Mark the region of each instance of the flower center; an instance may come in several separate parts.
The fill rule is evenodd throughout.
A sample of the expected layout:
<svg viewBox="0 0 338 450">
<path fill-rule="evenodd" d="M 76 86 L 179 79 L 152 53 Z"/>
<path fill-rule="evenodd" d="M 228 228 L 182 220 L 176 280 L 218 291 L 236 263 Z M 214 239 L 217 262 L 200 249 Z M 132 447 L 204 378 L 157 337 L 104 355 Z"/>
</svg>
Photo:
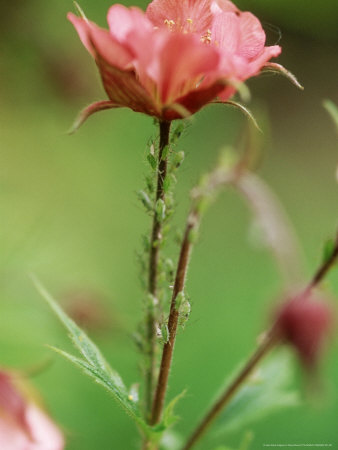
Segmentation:
<svg viewBox="0 0 338 450">
<path fill-rule="evenodd" d="M 177 22 L 171 19 L 166 19 L 164 20 L 164 24 L 169 30 L 170 31 L 178 31 L 185 34 L 192 33 L 194 33 L 194 23 L 193 19 L 189 18 L 188 18 L 182 22 L 181 19 Z"/>
<path fill-rule="evenodd" d="M 212 34 L 210 29 L 208 29 L 205 34 L 201 36 L 201 41 L 206 44 L 210 44 L 212 40 L 211 38 L 211 34 Z"/>
</svg>

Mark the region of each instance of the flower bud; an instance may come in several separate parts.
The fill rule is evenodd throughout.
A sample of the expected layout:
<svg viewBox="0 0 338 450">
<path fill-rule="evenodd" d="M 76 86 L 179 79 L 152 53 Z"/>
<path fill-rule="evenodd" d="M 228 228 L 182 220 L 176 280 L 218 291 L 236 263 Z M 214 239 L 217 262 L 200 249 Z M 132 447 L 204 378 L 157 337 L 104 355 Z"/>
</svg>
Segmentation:
<svg viewBox="0 0 338 450">
<path fill-rule="evenodd" d="M 275 326 L 274 326 L 278 336 L 295 348 L 303 365 L 310 369 L 315 367 L 318 363 L 322 353 L 324 344 L 328 337 L 332 328 L 333 322 L 333 309 L 329 303 L 325 298 L 320 298 L 308 293 L 303 293 L 289 299 L 277 310 Z"/>
</svg>

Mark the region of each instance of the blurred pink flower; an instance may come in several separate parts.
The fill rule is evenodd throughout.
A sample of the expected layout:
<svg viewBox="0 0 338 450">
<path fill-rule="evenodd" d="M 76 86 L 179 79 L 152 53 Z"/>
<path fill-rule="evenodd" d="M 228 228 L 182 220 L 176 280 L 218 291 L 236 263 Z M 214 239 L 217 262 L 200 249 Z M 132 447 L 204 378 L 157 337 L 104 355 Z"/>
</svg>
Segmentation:
<svg viewBox="0 0 338 450">
<path fill-rule="evenodd" d="M 162 120 L 171 120 L 195 113 L 206 104 L 216 99 L 226 101 L 234 94 L 239 83 L 257 74 L 271 58 L 279 55 L 282 49 L 278 46 L 265 47 L 266 36 L 258 19 L 252 13 L 239 11 L 234 4 L 227 0 L 154 0 L 148 7 L 146 13 L 135 7 L 127 8 L 118 4 L 114 5 L 109 9 L 107 19 L 110 31 L 101 28 L 84 17 L 80 18 L 71 13 L 67 16 L 76 29 L 82 42 L 95 60 L 101 75 L 104 88 L 110 100 L 96 103 L 87 109 L 80 121 L 98 110 L 117 107 L 128 107 L 136 111 L 157 117 Z"/>
<path fill-rule="evenodd" d="M 317 298 L 312 294 L 305 293 L 292 298 L 283 304 L 281 306 L 277 312 L 276 318 L 275 329 L 279 336 L 295 348 L 303 364 L 310 369 L 315 367 L 319 361 L 323 350 L 323 347 L 332 329 L 333 321 L 333 309 L 329 303 L 323 298 Z"/>
<path fill-rule="evenodd" d="M 1 370 L 0 373 L 0 450 L 62 450 L 64 447 L 64 440 L 61 432 L 46 414 L 33 402 L 26 397 L 16 385 L 15 380 L 16 376 L 13 373 Z"/>
</svg>

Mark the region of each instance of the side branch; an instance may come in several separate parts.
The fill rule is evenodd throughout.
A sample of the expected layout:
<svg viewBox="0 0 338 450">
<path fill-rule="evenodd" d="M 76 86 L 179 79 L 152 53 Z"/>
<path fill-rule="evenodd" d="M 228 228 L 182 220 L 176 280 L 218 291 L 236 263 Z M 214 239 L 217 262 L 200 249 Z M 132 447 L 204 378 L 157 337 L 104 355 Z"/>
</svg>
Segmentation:
<svg viewBox="0 0 338 450">
<path fill-rule="evenodd" d="M 194 242 L 194 236 L 198 229 L 205 203 L 218 187 L 229 182 L 233 174 L 229 175 L 230 173 L 221 169 L 217 169 L 210 174 L 205 185 L 192 191 L 193 205 L 187 221 L 186 227 L 181 247 L 173 291 L 168 322 L 169 340 L 164 344 L 159 375 L 153 403 L 152 411 L 151 424 L 154 425 L 160 422 L 163 409 L 174 348 L 179 317 L 179 312 L 176 306 L 176 299 L 179 293 L 184 291 L 186 275 L 191 252 Z"/>
<path fill-rule="evenodd" d="M 190 450 L 203 436 L 224 408 L 226 408 L 230 401 L 242 386 L 261 361 L 280 340 L 281 336 L 274 324 L 266 334 L 263 340 L 254 353 L 250 357 L 244 366 L 232 382 L 225 390 L 212 406 L 203 418 L 190 437 L 182 450 Z M 322 281 L 336 262 L 338 258 L 338 233 L 330 254 L 328 258 L 320 265 L 312 279 L 303 291 L 303 294 L 310 294 L 313 289 Z"/>
</svg>

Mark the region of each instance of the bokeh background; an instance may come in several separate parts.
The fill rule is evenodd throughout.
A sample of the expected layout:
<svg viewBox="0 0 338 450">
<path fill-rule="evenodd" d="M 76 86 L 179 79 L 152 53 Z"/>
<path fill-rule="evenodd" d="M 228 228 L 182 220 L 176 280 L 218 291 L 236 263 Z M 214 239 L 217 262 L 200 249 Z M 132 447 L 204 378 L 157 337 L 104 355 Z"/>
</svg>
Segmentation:
<svg viewBox="0 0 338 450">
<path fill-rule="evenodd" d="M 140 234 L 149 230 L 150 222 L 137 201 L 136 191 L 144 186 L 147 144 L 157 134 L 151 119 L 127 110 L 103 112 L 92 117 L 76 135 L 68 136 L 66 132 L 80 108 L 93 101 L 105 98 L 94 65 L 65 16 L 73 7 L 71 0 L 43 1 L 0 0 L 0 31 L 1 105 L 0 226 L 0 366 L 28 370 L 52 358 L 52 365 L 32 380 L 43 396 L 47 408 L 64 429 L 69 450 L 115 449 L 124 450 L 138 448 L 138 436 L 131 421 L 103 391 L 66 362 L 51 354 L 44 344 L 70 348 L 65 332 L 33 287 L 28 274 L 34 272 L 60 302 L 77 314 L 92 317 L 90 333 L 128 385 L 138 381 L 138 354 L 129 337 L 140 320 L 142 291 L 139 283 L 136 252 L 141 248 Z M 305 276 L 310 276 L 319 262 L 323 242 L 334 233 L 338 224 L 338 189 L 335 175 L 338 158 L 337 134 L 322 104 L 323 99 L 329 98 L 338 103 L 337 81 L 338 3 L 334 0 L 316 2 L 284 0 L 241 0 L 237 6 L 253 11 L 265 24 L 270 45 L 282 38 L 283 53 L 278 60 L 298 76 L 305 89 L 302 93 L 280 76 L 261 77 L 248 82 L 254 98 L 249 107 L 259 117 L 264 113 L 265 159 L 259 172 L 279 197 L 292 221 L 304 251 Z M 282 289 L 281 281 L 269 253 L 252 245 L 250 238 L 250 215 L 242 201 L 232 192 L 226 192 L 210 210 L 202 226 L 201 238 L 193 254 L 187 287 L 193 306 L 190 322 L 178 338 L 169 395 L 173 396 L 188 387 L 188 393 L 177 409 L 182 418 L 178 428 L 183 434 L 190 430 L 214 393 L 233 369 L 253 349 L 256 337 L 264 327 L 269 309 Z M 297 385 L 306 401 L 301 408 L 278 412 L 249 427 L 255 436 L 252 448 L 259 449 L 265 443 L 331 443 L 333 448 L 338 448 L 336 421 L 338 411 L 336 382 L 338 378 L 337 347 L 334 343 L 322 368 L 326 393 L 318 404 L 312 406 L 306 397 L 300 373 L 295 363 Z M 219 151 L 224 145 L 236 143 L 246 119 L 236 110 L 213 106 L 199 112 L 178 146 L 188 154 L 177 185 L 178 211 L 174 221 L 176 228 L 181 228 L 188 208 L 187 193 L 203 172 L 212 167 Z M 104 26 L 109 0 L 82 0 L 81 5 L 89 18 Z M 338 272 L 334 270 L 325 285 L 328 290 L 338 296 Z M 230 434 L 219 443 L 237 445 L 243 432 Z M 147 1 L 133 1 L 144 9 Z M 200 448 L 211 448 L 206 440 Z"/>
</svg>

